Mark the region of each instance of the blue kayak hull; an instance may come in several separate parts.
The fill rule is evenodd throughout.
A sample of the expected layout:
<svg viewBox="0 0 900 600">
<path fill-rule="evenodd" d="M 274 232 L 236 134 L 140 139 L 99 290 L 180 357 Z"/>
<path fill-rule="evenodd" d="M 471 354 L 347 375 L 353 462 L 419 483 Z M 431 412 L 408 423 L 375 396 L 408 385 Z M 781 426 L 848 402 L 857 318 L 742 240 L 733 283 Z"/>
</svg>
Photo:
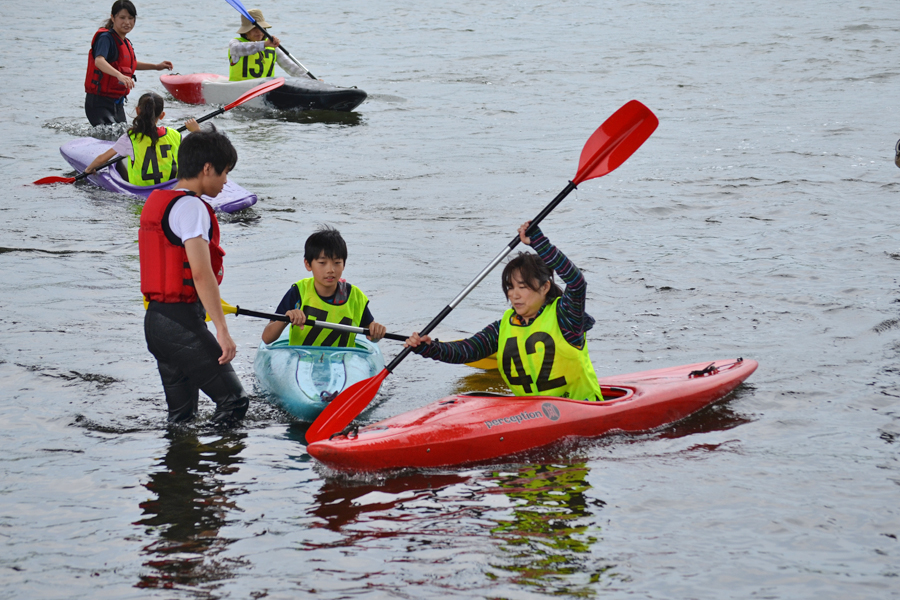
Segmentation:
<svg viewBox="0 0 900 600">
<path fill-rule="evenodd" d="M 266 399 L 299 420 L 305 422 L 313 422 L 335 395 L 352 384 L 375 375 L 384 368 L 384 358 L 377 344 L 369 341 L 362 336 L 356 336 L 356 347 L 346 348 L 307 346 L 290 346 L 287 342 L 287 328 L 282 337 L 271 344 L 260 343 L 254 363 L 255 374 Z"/>
</svg>

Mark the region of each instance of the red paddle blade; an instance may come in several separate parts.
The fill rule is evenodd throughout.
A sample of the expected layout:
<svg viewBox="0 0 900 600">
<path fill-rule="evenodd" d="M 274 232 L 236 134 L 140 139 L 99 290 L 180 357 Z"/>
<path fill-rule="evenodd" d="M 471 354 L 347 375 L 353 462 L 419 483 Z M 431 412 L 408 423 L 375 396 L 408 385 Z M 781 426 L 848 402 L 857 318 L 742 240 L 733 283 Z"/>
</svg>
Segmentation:
<svg viewBox="0 0 900 600">
<path fill-rule="evenodd" d="M 221 110 L 226 111 L 238 106 L 251 99 L 271 91 L 285 84 L 285 77 L 280 77 L 262 84 L 253 88 L 226 106 Z"/>
<path fill-rule="evenodd" d="M 648 108 L 638 101 L 632 100 L 624 105 L 606 120 L 587 141 L 582 151 L 577 172 L 573 182 L 576 186 L 586 180 L 606 175 L 620 166 L 649 138 L 658 125 L 658 119 Z"/>
<path fill-rule="evenodd" d="M 70 184 L 75 182 L 77 178 L 71 177 L 64 177 L 48 176 L 32 182 L 37 185 L 42 185 L 59 183 L 63 183 Z"/>
<path fill-rule="evenodd" d="M 323 411 L 312 424 L 306 433 L 306 439 L 309 444 L 329 437 L 347 427 L 366 407 L 374 398 L 384 380 L 390 372 L 384 368 L 379 374 L 351 385 L 338 395 Z"/>
</svg>

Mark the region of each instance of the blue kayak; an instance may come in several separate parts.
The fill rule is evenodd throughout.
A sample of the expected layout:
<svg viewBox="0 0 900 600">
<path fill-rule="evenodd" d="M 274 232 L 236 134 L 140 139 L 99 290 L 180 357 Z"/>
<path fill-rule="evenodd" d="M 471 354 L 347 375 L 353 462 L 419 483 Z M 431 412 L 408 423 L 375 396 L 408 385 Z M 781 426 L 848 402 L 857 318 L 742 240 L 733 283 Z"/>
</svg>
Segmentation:
<svg viewBox="0 0 900 600">
<path fill-rule="evenodd" d="M 254 371 L 267 400 L 278 406 L 300 421 L 312 422 L 335 396 L 349 386 L 379 373 L 385 365 L 383 356 L 377 344 L 360 335 L 356 336 L 355 347 L 292 346 L 288 344 L 288 327 L 281 337 L 271 344 L 260 343 L 254 363 Z"/>
</svg>

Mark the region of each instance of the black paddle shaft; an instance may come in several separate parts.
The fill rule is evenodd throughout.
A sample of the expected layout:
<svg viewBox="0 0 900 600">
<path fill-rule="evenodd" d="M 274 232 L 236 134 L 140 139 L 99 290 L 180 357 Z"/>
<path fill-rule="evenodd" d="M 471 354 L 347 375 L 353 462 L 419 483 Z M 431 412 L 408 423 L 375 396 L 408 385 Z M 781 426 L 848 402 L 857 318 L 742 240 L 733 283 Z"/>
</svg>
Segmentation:
<svg viewBox="0 0 900 600">
<path fill-rule="evenodd" d="M 309 327 L 320 327 L 353 333 L 367 335 L 371 335 L 370 329 L 366 328 L 334 323 L 311 321 L 306 322 Z M 235 307 L 235 314 L 267 319 L 274 321 L 290 322 L 290 319 L 284 315 L 259 312 Z M 405 342 L 407 338 L 398 334 L 386 333 L 384 338 L 396 341 L 401 341 Z"/>
<path fill-rule="evenodd" d="M 521 242 L 517 234 L 512 240 L 472 281 L 469 285 L 426 326 L 419 334 L 426 335 L 432 331 L 490 272 L 497 265 Z M 572 190 L 576 189 L 576 185 L 571 180 L 566 187 L 532 220 L 526 232 L 526 236 L 535 229 L 538 225 Z M 412 351 L 412 347 L 406 347 L 384 368 L 391 373 L 395 367 Z"/>
</svg>

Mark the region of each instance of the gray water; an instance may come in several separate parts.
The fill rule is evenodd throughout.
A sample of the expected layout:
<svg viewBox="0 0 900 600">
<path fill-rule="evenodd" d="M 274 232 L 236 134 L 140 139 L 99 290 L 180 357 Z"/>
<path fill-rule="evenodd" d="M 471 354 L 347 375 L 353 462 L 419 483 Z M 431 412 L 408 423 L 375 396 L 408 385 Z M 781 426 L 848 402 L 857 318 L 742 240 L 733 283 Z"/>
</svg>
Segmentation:
<svg viewBox="0 0 900 600">
<path fill-rule="evenodd" d="M 306 454 L 302 427 L 260 399 L 251 364 L 264 322 L 228 317 L 240 350 L 234 366 L 255 399 L 245 427 L 223 435 L 198 427 L 169 432 L 156 367 L 144 345 L 136 242 L 140 203 L 84 185 L 32 186 L 39 177 L 71 174 L 56 149 L 74 136 L 119 134 L 87 127 L 81 92 L 88 42 L 110 2 L 4 5 L 7 39 L 2 46 L 0 260 L 0 598 L 550 598 L 900 598 L 898 418 L 900 335 L 896 209 L 900 171 L 893 165 L 900 31 L 896 2 L 734 0 L 590 2 L 266 2 L 261 8 L 289 51 L 325 81 L 364 88 L 370 97 L 354 114 L 231 111 L 215 120 L 240 152 L 234 179 L 261 197 L 256 207 L 222 219 L 227 272 L 222 297 L 247 308 L 270 311 L 302 270 L 302 241 L 322 222 L 338 227 L 349 241 L 348 280 L 368 292 L 373 313 L 392 332 L 409 333 L 430 321 L 575 174 L 581 147 L 596 127 L 630 98 L 645 102 L 661 119 L 655 135 L 614 174 L 581 184 L 541 227 L 585 271 L 595 328 L 588 334 L 595 368 L 601 376 L 738 356 L 759 360 L 760 368 L 735 395 L 681 424 L 638 436 L 613 436 L 546 454 L 531 462 L 365 477 L 332 473 Z M 224 1 L 204 0 L 188 4 L 142 1 L 132 39 L 140 61 L 173 60 L 176 72 L 225 72 L 225 48 L 239 17 Z M 362 421 L 373 422 L 463 390 L 503 388 L 496 375 L 410 357 L 400 364 Z M 495 272 L 436 329 L 444 340 L 472 333 L 498 317 L 505 306 Z M 167 124 L 209 110 L 168 101 Z M 154 72 L 141 72 L 136 91 L 163 90 Z M 400 348 L 383 342 L 388 359 Z"/>
</svg>

